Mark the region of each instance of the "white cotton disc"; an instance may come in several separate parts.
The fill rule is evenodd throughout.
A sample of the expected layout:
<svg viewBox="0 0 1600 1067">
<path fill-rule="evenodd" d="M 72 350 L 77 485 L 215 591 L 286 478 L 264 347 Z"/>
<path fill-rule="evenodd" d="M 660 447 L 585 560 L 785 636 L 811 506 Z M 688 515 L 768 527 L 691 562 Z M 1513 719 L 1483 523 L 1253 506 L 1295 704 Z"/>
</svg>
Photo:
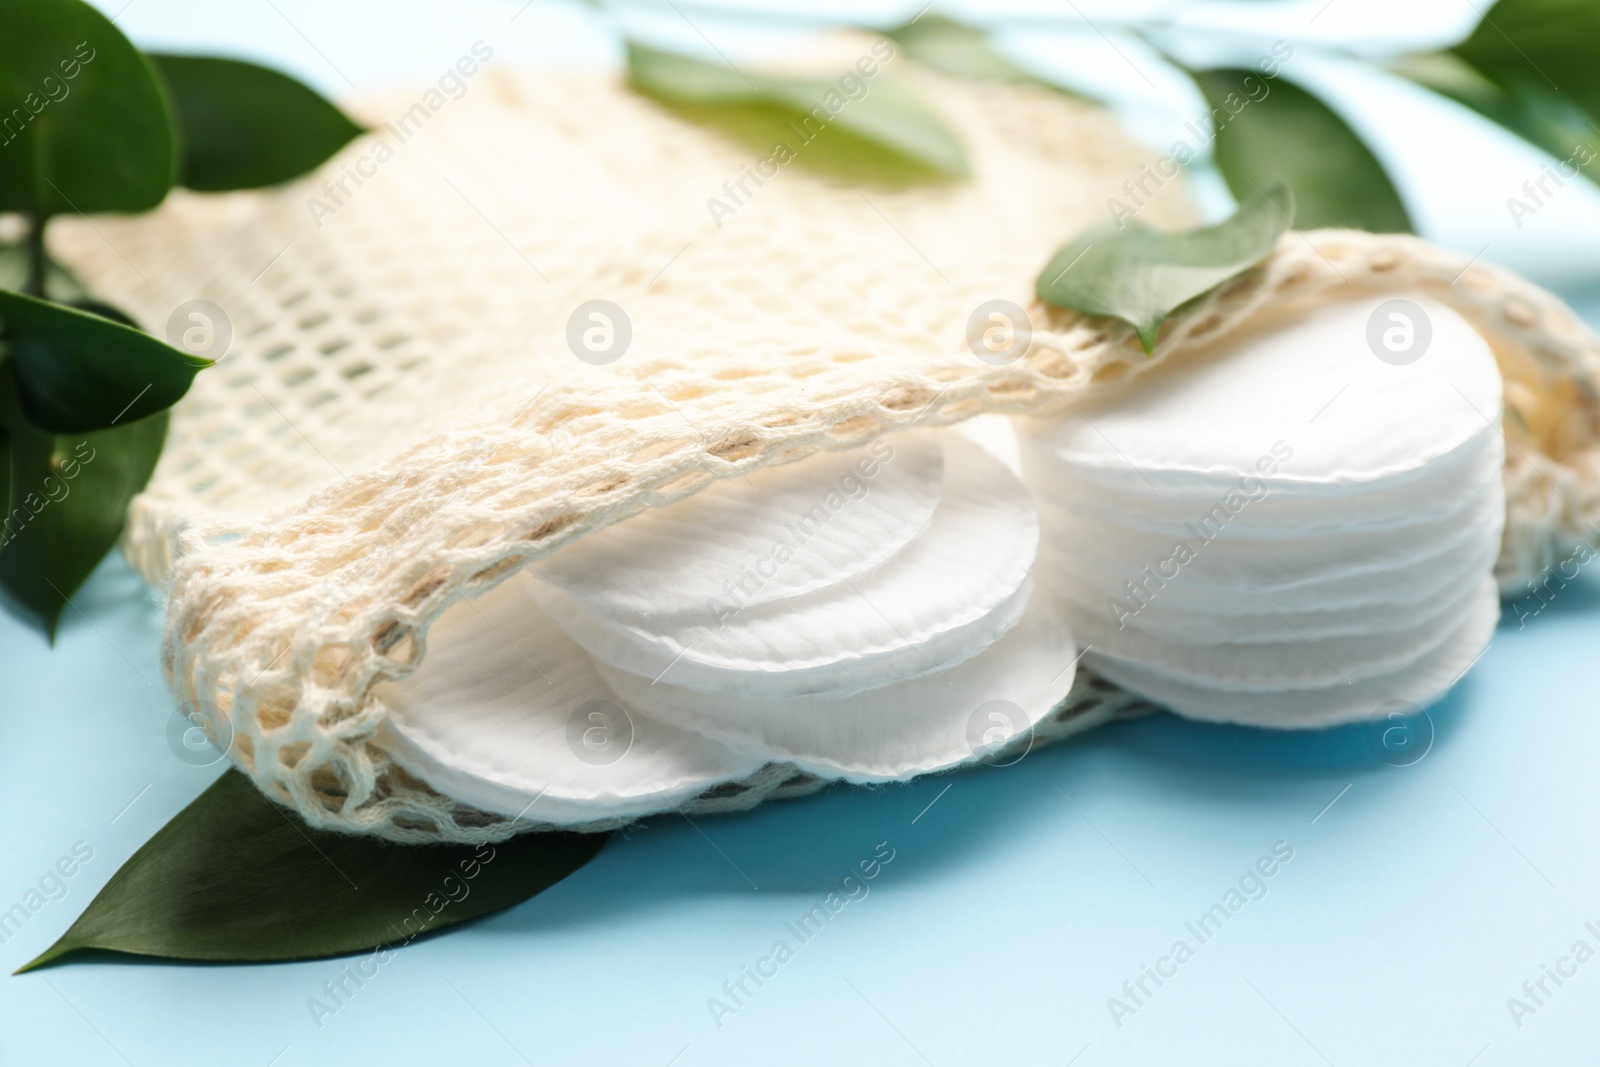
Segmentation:
<svg viewBox="0 0 1600 1067">
<path fill-rule="evenodd" d="M 969 418 L 951 428 L 977 444 L 1003 463 L 1020 478 L 1022 474 L 1019 439 L 1011 417 L 999 414 L 985 414 Z"/>
<path fill-rule="evenodd" d="M 1364 486 L 1360 492 L 1341 494 L 1333 506 L 1324 493 L 1269 483 L 1258 474 L 1242 475 L 1225 490 L 1211 485 L 1181 493 L 1174 486 L 1157 492 L 1150 486 L 1107 486 L 1059 462 L 1054 455 L 1039 447 L 1037 435 L 1020 437 L 1025 480 L 1040 501 L 1073 515 L 1093 518 L 1114 516 L 1119 524 L 1148 532 L 1184 537 L 1192 527 L 1225 525 L 1229 530 L 1254 539 L 1291 539 L 1330 536 L 1349 531 L 1381 530 L 1439 518 L 1458 509 L 1461 501 L 1501 474 L 1504 464 L 1504 442 L 1498 424 L 1489 426 L 1458 449 L 1434 461 L 1422 476 Z"/>
<path fill-rule="evenodd" d="M 535 581 L 536 596 L 572 639 L 604 663 L 626 672 L 698 690 L 772 699 L 857 692 L 941 670 L 980 652 L 1016 624 L 1028 602 L 1038 538 L 1037 520 L 1029 492 L 1002 463 L 960 435 L 945 434 L 945 482 L 929 528 L 873 572 L 804 595 L 727 614 L 719 619 L 694 604 L 679 614 L 648 616 L 603 613 L 552 585 Z"/>
<path fill-rule="evenodd" d="M 1500 418 L 1502 382 L 1492 354 L 1481 336 L 1457 313 L 1421 293 L 1398 299 L 1386 294 L 1354 297 L 1275 320 L 1201 350 L 1182 353 L 1121 389 L 1081 402 L 1050 431 L 1055 455 L 1070 468 L 1113 478 L 1138 493 L 1217 486 L 1225 488 L 1264 460 L 1279 459 L 1269 479 L 1281 490 L 1298 485 L 1340 493 L 1418 472 L 1461 446 Z M 1380 358 L 1369 341 L 1370 325 L 1404 302 L 1416 336 L 1431 334 L 1421 356 L 1400 366 Z"/>
<path fill-rule="evenodd" d="M 1025 732 L 1047 715 L 1069 693 L 1075 673 L 1076 650 L 1070 629 L 1045 597 L 1036 597 L 1016 627 L 979 654 L 938 672 L 848 696 L 812 696 L 778 700 L 761 700 L 683 688 L 600 665 L 601 673 L 630 704 L 744 750 L 754 758 L 790 762 L 815 775 L 864 782 L 899 780 L 964 763 Z"/>
<path fill-rule="evenodd" d="M 1481 575 L 1459 581 L 1443 598 L 1432 602 L 1426 615 L 1409 627 L 1314 639 L 1296 631 L 1292 619 L 1280 618 L 1284 639 L 1261 642 L 1241 641 L 1206 643 L 1156 638 L 1131 626 L 1117 627 L 1103 611 L 1072 609 L 1065 612 L 1077 638 L 1096 653 L 1144 667 L 1188 684 L 1220 690 L 1253 692 L 1318 688 L 1351 683 L 1391 673 L 1418 659 L 1442 640 L 1470 608 L 1480 592 Z"/>
<path fill-rule="evenodd" d="M 1453 512 L 1404 525 L 1352 530 L 1317 537 L 1257 539 L 1230 525 L 1187 529 L 1179 537 L 1131 529 L 1114 520 L 1073 515 L 1050 505 L 1041 505 L 1041 524 L 1052 545 L 1067 552 L 1084 566 L 1105 570 L 1115 581 L 1143 579 L 1146 565 L 1159 573 L 1176 575 L 1173 582 L 1198 587 L 1255 585 L 1271 596 L 1276 589 L 1334 580 L 1338 576 L 1381 572 L 1413 563 L 1471 539 L 1475 532 L 1501 528 L 1504 514 L 1504 488 L 1497 476 L 1458 502 Z"/>
<path fill-rule="evenodd" d="M 1421 624 L 1434 610 L 1436 604 L 1490 570 L 1500 548 L 1498 540 L 1485 539 L 1477 556 L 1458 569 L 1429 568 L 1425 573 L 1435 581 L 1409 597 L 1392 598 L 1392 583 L 1379 575 L 1360 585 L 1369 595 L 1357 603 L 1278 613 L 1257 597 L 1254 610 L 1234 613 L 1204 612 L 1176 606 L 1174 599 L 1158 595 L 1141 606 L 1122 596 L 1123 612 L 1115 611 L 1106 594 L 1090 589 L 1061 568 L 1052 568 L 1050 581 L 1059 602 L 1073 603 L 1078 611 L 1097 611 L 1108 626 L 1120 623 L 1157 639 L 1205 645 L 1244 642 L 1276 642 L 1398 632 Z M 1045 569 L 1046 553 L 1041 552 L 1040 570 Z"/>
<path fill-rule="evenodd" d="M 1468 581 L 1489 570 L 1498 554 L 1501 526 L 1459 531 L 1444 544 L 1426 547 L 1390 566 L 1378 568 L 1346 567 L 1319 578 L 1268 587 L 1260 583 L 1223 585 L 1186 580 L 1180 568 L 1177 579 L 1158 581 L 1145 575 L 1136 583 L 1143 599 L 1192 613 L 1225 617 L 1260 614 L 1264 608 L 1294 616 L 1298 613 L 1412 600 L 1444 588 L 1447 583 Z M 1134 606 L 1129 586 L 1132 562 L 1114 570 L 1078 559 L 1069 546 L 1048 544 L 1041 553 L 1040 570 L 1054 586 L 1057 574 L 1063 574 L 1094 596 L 1092 603 L 1104 606 L 1107 599 L 1116 598 Z"/>
<path fill-rule="evenodd" d="M 596 672 L 592 658 L 566 638 L 540 609 L 521 582 L 508 582 L 446 613 L 429 630 L 425 657 L 414 674 L 377 692 L 391 712 L 376 742 L 404 769 L 447 796 L 490 812 L 560 825 L 639 816 L 691 799 L 711 787 L 755 773 L 764 761 L 660 721 L 620 701 Z"/>
<path fill-rule="evenodd" d="M 944 454 L 936 434 L 916 431 L 882 438 L 865 447 L 844 452 L 822 452 L 799 461 L 720 481 L 681 501 L 649 511 L 580 539 L 535 566 L 538 576 L 607 613 L 677 613 L 715 603 L 750 607 L 804 594 L 863 574 L 890 558 L 925 530 L 939 500 Z"/>
<path fill-rule="evenodd" d="M 1091 651 L 1085 654 L 1084 662 L 1109 680 L 1189 718 L 1277 728 L 1316 728 L 1369 718 L 1390 701 L 1403 701 L 1424 707 L 1440 699 L 1487 648 L 1499 617 L 1498 591 L 1492 577 L 1479 578 L 1478 594 L 1455 628 L 1434 648 L 1392 674 L 1316 689 L 1241 693 L 1188 684 L 1151 669 Z"/>
</svg>

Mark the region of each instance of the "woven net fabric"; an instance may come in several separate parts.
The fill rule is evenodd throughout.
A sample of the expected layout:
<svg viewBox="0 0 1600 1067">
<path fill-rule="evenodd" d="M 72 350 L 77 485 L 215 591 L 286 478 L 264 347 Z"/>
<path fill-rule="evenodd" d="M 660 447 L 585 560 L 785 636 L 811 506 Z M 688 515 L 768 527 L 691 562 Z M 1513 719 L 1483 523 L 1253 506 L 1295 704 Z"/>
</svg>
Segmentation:
<svg viewBox="0 0 1600 1067">
<path fill-rule="evenodd" d="M 153 215 L 59 226 L 52 248 L 98 291 L 157 333 L 187 300 L 218 304 L 232 323 L 232 347 L 177 408 L 160 468 L 132 509 L 124 549 L 139 570 L 168 589 L 163 665 L 179 701 L 232 739 L 229 757 L 264 790 L 318 825 L 408 841 L 496 839 L 539 824 L 475 812 L 406 775 L 373 740 L 388 712 L 374 690 L 408 675 L 428 652 L 428 627 L 438 616 L 586 533 L 752 470 L 918 426 L 949 426 L 983 412 L 1046 417 L 1266 316 L 1364 291 L 1423 291 L 1460 310 L 1490 341 L 1506 377 L 1508 526 L 1498 574 L 1506 589 L 1537 579 L 1560 553 L 1593 540 L 1600 494 L 1596 383 L 1600 344 L 1556 299 L 1510 274 L 1411 238 L 1336 231 L 1286 234 L 1269 260 L 1172 317 L 1149 358 L 1126 327 L 1037 303 L 1032 278 L 1062 240 L 1104 217 L 1105 203 L 1150 160 L 1101 111 L 1041 88 L 954 82 L 895 58 L 883 73 L 912 84 L 961 135 L 974 165 L 971 180 L 913 184 L 850 174 L 804 154 L 770 172 L 771 136 L 640 98 L 614 75 L 487 70 L 435 109 L 422 93 L 398 93 L 352 105 L 374 129 L 309 178 L 272 191 L 207 196 L 176 193 Z M 1034 328 L 1025 356 L 1002 366 L 981 361 L 967 345 L 967 320 L 981 304 L 999 298 L 1025 308 Z M 1146 705 L 1086 671 L 1030 743 L 1051 741 Z M 566 335 L 575 308 L 601 298 L 626 312 L 633 340 L 620 360 L 598 367 L 576 357 Z M 823 787 L 824 782 L 776 764 L 693 801 L 688 812 L 730 810 Z M 1167 227 L 1191 221 L 1180 182 L 1170 179 L 1139 212 L 1141 221 Z"/>
</svg>

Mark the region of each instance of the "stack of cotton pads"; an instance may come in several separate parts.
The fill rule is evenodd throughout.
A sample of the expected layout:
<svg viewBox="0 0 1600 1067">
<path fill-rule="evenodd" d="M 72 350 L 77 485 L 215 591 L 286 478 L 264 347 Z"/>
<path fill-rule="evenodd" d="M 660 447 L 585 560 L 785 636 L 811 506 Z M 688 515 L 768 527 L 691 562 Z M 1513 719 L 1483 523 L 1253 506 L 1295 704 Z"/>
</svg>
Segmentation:
<svg viewBox="0 0 1600 1067">
<path fill-rule="evenodd" d="M 1424 705 L 1440 697 L 1484 650 L 1499 616 L 1493 571 L 1504 520 L 1501 378 L 1484 340 L 1453 311 L 1418 295 L 1406 301 L 1374 296 L 1327 305 L 1182 356 L 1052 423 L 1034 419 L 1021 429 L 1023 469 L 1042 511 L 1041 582 L 1067 613 L 1087 665 L 1121 685 L 1188 716 L 1261 725 L 1303 727 L 1364 718 L 1392 700 Z"/>
<path fill-rule="evenodd" d="M 403 767 L 447 795 L 493 812 L 570 825 L 655 811 L 778 761 L 821 776 L 860 782 L 894 780 L 963 763 L 1032 727 L 1070 691 L 1077 654 L 1071 633 L 1050 599 L 1032 596 L 1039 528 L 1030 494 L 1004 464 L 960 434 L 917 431 L 718 483 L 685 500 L 588 535 L 474 602 L 460 606 L 432 627 L 425 660 L 413 676 L 381 693 L 392 712 L 382 744 Z"/>
</svg>

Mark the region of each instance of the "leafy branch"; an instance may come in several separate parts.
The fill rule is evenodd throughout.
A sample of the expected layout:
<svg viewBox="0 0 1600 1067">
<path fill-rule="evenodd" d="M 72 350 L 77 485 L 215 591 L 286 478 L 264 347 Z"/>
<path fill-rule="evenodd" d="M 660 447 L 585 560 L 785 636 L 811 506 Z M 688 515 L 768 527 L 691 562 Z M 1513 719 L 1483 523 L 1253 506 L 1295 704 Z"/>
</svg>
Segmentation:
<svg viewBox="0 0 1600 1067">
<path fill-rule="evenodd" d="M 280 183 L 316 167 L 361 131 L 359 127 L 313 91 L 281 73 L 238 60 L 141 54 L 109 20 L 82 0 L 0 0 L 0 211 L 19 214 L 26 229 L 20 247 L 0 250 L 0 531 L 0 588 L 52 638 L 63 608 L 120 534 L 128 503 L 147 483 L 165 439 L 166 411 L 212 361 L 142 333 L 130 316 L 92 297 L 48 256 L 47 229 L 52 219 L 67 214 L 146 211 L 157 207 L 175 184 L 213 192 Z"/>
</svg>

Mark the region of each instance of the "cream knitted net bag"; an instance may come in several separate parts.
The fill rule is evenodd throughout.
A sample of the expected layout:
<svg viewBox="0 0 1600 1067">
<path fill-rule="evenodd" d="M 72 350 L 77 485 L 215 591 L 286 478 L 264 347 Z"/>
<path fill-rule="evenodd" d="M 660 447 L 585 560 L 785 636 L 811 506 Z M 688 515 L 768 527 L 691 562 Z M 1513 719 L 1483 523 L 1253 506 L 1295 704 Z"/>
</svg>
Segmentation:
<svg viewBox="0 0 1600 1067">
<path fill-rule="evenodd" d="M 583 534 L 737 474 L 916 426 L 947 426 L 983 412 L 1049 416 L 1271 310 L 1365 290 L 1420 290 L 1457 308 L 1489 339 L 1506 377 L 1509 520 L 1497 572 L 1506 590 L 1521 588 L 1576 542 L 1592 542 L 1600 500 L 1595 387 L 1600 344 L 1560 302 L 1520 279 L 1409 237 L 1330 231 L 1286 234 L 1270 260 L 1171 319 L 1151 359 L 1124 328 L 1037 303 L 1032 279 L 1057 245 L 1092 222 L 1147 159 L 1101 111 L 1040 88 L 953 82 L 896 58 L 888 75 L 911 81 L 963 137 L 976 172 L 972 181 L 911 188 L 849 179 L 795 163 L 756 186 L 718 226 L 706 204 L 771 151 L 631 93 L 615 75 L 481 72 L 462 98 L 417 112 L 421 92 L 372 99 L 354 108 L 374 128 L 310 178 L 273 191 L 206 196 L 177 192 L 152 216 L 58 225 L 52 249 L 102 294 L 159 334 L 177 306 L 200 297 L 221 306 L 232 322 L 232 347 L 175 411 L 168 448 L 147 491 L 134 502 L 123 547 L 136 568 L 168 590 L 164 667 L 181 703 L 233 737 L 230 758 L 262 788 L 318 825 L 408 841 L 496 839 L 533 826 L 460 806 L 405 773 L 373 742 L 387 713 L 374 687 L 407 676 L 428 652 L 428 626 L 444 612 Z M 966 349 L 966 319 L 979 304 L 999 297 L 1027 307 L 1036 331 L 1025 359 L 992 367 Z M 619 362 L 599 368 L 575 359 L 564 334 L 574 308 L 596 297 L 620 304 L 632 322 L 633 345 Z M 1035 731 L 1038 744 L 1141 707 L 1137 699 L 1083 672 L 1065 703 Z M 689 812 L 742 808 L 825 784 L 774 764 L 691 803 Z M 1142 211 L 1142 221 L 1166 227 L 1192 222 L 1182 189 L 1170 181 Z"/>
</svg>

